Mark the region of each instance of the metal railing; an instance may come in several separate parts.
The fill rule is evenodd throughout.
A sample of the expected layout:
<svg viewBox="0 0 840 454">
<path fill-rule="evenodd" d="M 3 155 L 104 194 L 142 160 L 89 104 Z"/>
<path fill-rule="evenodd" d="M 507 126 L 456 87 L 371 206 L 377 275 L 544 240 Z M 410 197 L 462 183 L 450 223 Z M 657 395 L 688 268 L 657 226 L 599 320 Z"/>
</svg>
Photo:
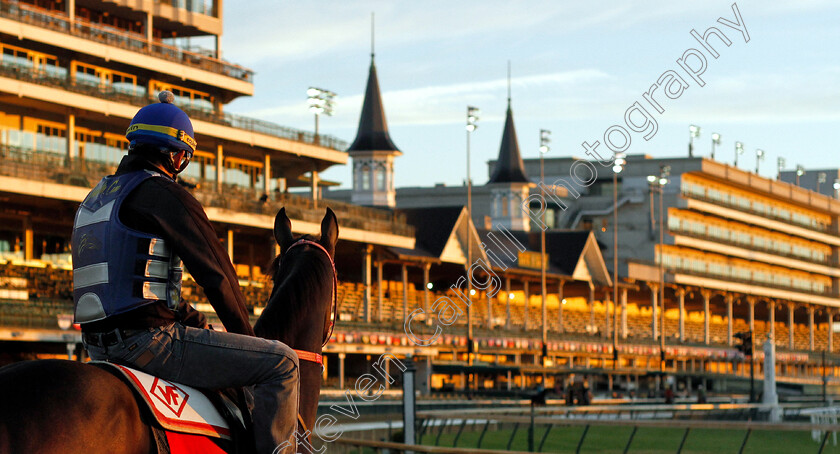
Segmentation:
<svg viewBox="0 0 840 454">
<path fill-rule="evenodd" d="M 142 107 L 153 102 L 153 98 L 139 94 L 128 92 L 106 84 L 93 85 L 52 74 L 7 61 L 3 61 L 0 65 L 0 76 L 3 76 L 50 87 L 59 88 L 72 92 Z M 347 142 L 328 135 L 324 135 L 283 126 L 269 122 L 228 113 L 219 114 L 215 112 L 183 105 L 178 105 L 193 119 L 207 121 L 212 123 L 309 144 L 315 145 L 340 151 L 345 151 L 348 147 Z"/>
<path fill-rule="evenodd" d="M 17 21 L 77 36 L 86 39 L 129 50 L 139 52 L 252 83 L 253 79 L 253 71 L 247 68 L 204 55 L 200 53 L 192 52 L 156 41 L 150 43 L 141 35 L 105 25 L 97 24 L 78 18 L 71 22 L 68 16 L 59 12 L 47 11 L 14 1 L 0 1 L 0 16 Z"/>
<path fill-rule="evenodd" d="M 710 203 L 743 212 L 778 221 L 794 226 L 807 228 L 819 232 L 836 236 L 837 234 L 831 231 L 831 226 L 813 221 L 809 223 L 799 221 L 793 216 L 786 217 L 765 211 L 755 209 L 751 206 L 747 207 L 732 201 L 719 198 L 711 197 L 705 194 L 700 194 L 682 187 L 681 193 L 682 197 Z"/>
<path fill-rule="evenodd" d="M 800 255 L 789 252 L 783 252 L 769 247 L 765 247 L 751 243 L 749 244 L 732 240 L 731 239 L 713 235 L 708 233 L 700 233 L 680 225 L 677 229 L 672 226 L 668 227 L 669 234 L 673 235 L 677 234 L 694 238 L 700 239 L 756 251 L 815 264 L 831 266 L 831 258 L 826 258 L 821 260 L 808 256 Z"/>
<path fill-rule="evenodd" d="M 324 207 L 328 206 L 335 212 L 341 226 L 374 232 L 387 233 L 413 237 L 414 227 L 406 223 L 406 216 L 394 212 L 349 204 L 344 202 L 331 200 L 319 200 L 318 205 L 310 198 L 288 193 L 273 193 L 264 201 L 260 200 L 261 190 L 244 188 L 226 184 L 223 191 L 216 193 L 214 182 L 208 181 L 192 190 L 195 197 L 205 206 L 229 209 L 234 211 L 274 216 L 284 206 L 291 218 L 317 223 L 324 217 Z M 67 159 L 66 155 L 28 150 L 0 144 L 0 175 L 92 188 L 103 176 L 111 174 L 116 170 L 116 165 L 92 161 L 80 161 L 76 159 Z"/>
</svg>

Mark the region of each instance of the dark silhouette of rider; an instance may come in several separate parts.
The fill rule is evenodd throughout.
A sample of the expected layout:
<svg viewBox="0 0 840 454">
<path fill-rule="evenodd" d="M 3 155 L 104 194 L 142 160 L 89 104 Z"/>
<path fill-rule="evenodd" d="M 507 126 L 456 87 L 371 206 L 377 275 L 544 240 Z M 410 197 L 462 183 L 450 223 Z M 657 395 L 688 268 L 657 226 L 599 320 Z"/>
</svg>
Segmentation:
<svg viewBox="0 0 840 454">
<path fill-rule="evenodd" d="M 233 265 L 199 202 L 175 178 L 187 167 L 196 148 L 192 124 L 186 113 L 173 104 L 174 96 L 166 91 L 160 93 L 160 102 L 139 109 L 126 132 L 130 147 L 114 175 L 104 177 L 85 199 L 76 215 L 72 241 L 73 253 L 75 320 L 81 324 L 84 343 L 92 359 L 121 363 L 168 380 L 206 389 L 253 386 L 255 402 L 252 415 L 258 453 L 294 453 L 298 406 L 298 355 L 284 343 L 255 337 Z M 208 330 L 205 316 L 180 299 L 182 263 L 206 296 L 228 332 Z"/>
</svg>

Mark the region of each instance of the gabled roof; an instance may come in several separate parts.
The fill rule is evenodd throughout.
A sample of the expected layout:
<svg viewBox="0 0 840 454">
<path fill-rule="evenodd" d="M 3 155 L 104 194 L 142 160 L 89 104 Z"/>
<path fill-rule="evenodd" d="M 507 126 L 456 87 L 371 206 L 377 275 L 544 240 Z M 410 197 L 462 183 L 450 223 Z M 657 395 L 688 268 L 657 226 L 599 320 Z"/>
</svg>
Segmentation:
<svg viewBox="0 0 840 454">
<path fill-rule="evenodd" d="M 573 279 L 608 286 L 613 284 L 594 234 L 589 231 L 555 231 L 546 233 L 546 252 L 549 257 L 547 272 L 551 274 L 571 277 Z M 507 235 L 509 234 L 522 246 L 528 251 L 539 253 L 540 249 L 540 232 L 508 231 L 504 232 L 498 231 L 480 230 L 479 234 L 488 251 L 488 255 L 493 266 L 501 268 L 525 270 L 533 272 L 533 268 L 520 267 L 518 261 L 518 247 Z M 499 246 L 499 242 L 503 243 L 505 250 Z M 496 239 L 491 239 L 491 232 Z"/>
<path fill-rule="evenodd" d="M 394 253 L 408 257 L 412 256 L 416 257 L 426 255 L 449 263 L 465 263 L 467 254 L 466 244 L 472 244 L 473 259 L 483 258 L 486 262 L 486 256 L 480 245 L 476 229 L 470 220 L 465 207 L 446 207 L 401 209 L 400 212 L 405 214 L 407 223 L 415 227 L 415 247 L 413 251 L 391 248 Z"/>
<path fill-rule="evenodd" d="M 524 164 L 520 154 L 513 118 L 512 110 L 508 101 L 506 117 L 502 139 L 498 158 L 494 169 L 488 183 L 528 183 L 530 182 L 526 174 Z"/>
<path fill-rule="evenodd" d="M 360 151 L 389 151 L 402 154 L 393 142 L 390 137 L 381 98 L 375 64 L 371 61 L 366 90 L 356 138 L 347 150 L 350 154 Z"/>
</svg>

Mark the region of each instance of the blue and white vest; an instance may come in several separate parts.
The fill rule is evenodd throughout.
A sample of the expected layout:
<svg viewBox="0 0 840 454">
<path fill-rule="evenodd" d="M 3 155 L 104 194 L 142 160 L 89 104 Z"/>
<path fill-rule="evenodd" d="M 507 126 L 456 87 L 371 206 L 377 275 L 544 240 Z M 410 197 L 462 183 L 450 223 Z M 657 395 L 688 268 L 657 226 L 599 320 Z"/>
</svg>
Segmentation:
<svg viewBox="0 0 840 454">
<path fill-rule="evenodd" d="M 168 307 L 174 311 L 180 300 L 181 279 L 183 272 L 180 258 L 176 256 L 162 238 L 129 228 L 119 221 L 119 213 L 122 203 L 139 184 L 149 178 L 162 177 L 160 173 L 142 170 L 118 176 L 110 176 L 103 178 L 82 203 L 76 214 L 72 238 L 73 278 L 74 285 L 75 323 L 85 323 L 97 321 L 149 304 L 164 300 Z"/>
</svg>

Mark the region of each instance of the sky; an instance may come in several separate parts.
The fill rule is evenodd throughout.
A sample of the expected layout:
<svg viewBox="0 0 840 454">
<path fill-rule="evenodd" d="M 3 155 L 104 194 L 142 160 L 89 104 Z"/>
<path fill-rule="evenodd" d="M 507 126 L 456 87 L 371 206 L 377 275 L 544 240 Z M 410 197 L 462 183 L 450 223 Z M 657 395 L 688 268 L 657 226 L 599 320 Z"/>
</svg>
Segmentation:
<svg viewBox="0 0 840 454">
<path fill-rule="evenodd" d="M 356 134 L 370 62 L 371 44 L 371 13 L 375 14 L 375 60 L 391 137 L 404 154 L 395 163 L 396 187 L 463 184 L 466 173 L 466 107 L 481 108 L 478 129 L 471 134 L 472 176 L 475 185 L 487 182 L 487 162 L 498 155 L 507 101 L 507 64 L 511 65 L 511 101 L 522 158 L 538 158 L 540 128 L 552 131 L 548 157 L 585 157 L 582 142 L 604 141 L 604 133 L 612 124 L 626 127 L 625 111 L 638 100 L 657 122 L 657 132 L 646 140 L 643 133 L 631 132 L 628 153 L 643 153 L 656 157 L 686 156 L 690 124 L 701 126 L 701 136 L 695 140 L 695 155 L 709 156 L 712 132 L 722 135 L 715 158 L 732 164 L 736 140 L 744 144 L 745 153 L 738 159 L 740 168 L 756 169 L 755 149 L 767 152 L 759 173 L 775 178 L 778 157 L 786 158 L 786 168 L 840 168 L 837 137 L 840 128 L 840 2 L 812 0 L 789 2 L 742 0 L 735 2 L 749 37 L 717 21 L 719 17 L 736 23 L 731 1 L 601 1 L 353 1 L 226 0 L 224 6 L 223 58 L 255 70 L 255 95 L 234 100 L 225 111 L 312 131 L 315 117 L 307 109 L 305 89 L 314 85 L 337 93 L 335 115 L 320 118 L 320 132 L 351 142 Z M 664 98 L 662 88 L 653 94 L 665 112 L 657 112 L 642 96 L 669 69 L 680 75 L 689 85 L 677 99 Z M 690 48 L 700 49 L 708 60 L 701 87 L 676 62 Z M 690 34 L 692 29 L 701 34 L 714 25 L 732 42 L 728 48 L 714 36 L 708 41 L 720 55 L 715 60 Z M 322 173 L 322 178 L 350 185 L 350 165 L 333 167 Z M 689 57 L 685 62 L 696 68 L 698 61 Z"/>
</svg>

